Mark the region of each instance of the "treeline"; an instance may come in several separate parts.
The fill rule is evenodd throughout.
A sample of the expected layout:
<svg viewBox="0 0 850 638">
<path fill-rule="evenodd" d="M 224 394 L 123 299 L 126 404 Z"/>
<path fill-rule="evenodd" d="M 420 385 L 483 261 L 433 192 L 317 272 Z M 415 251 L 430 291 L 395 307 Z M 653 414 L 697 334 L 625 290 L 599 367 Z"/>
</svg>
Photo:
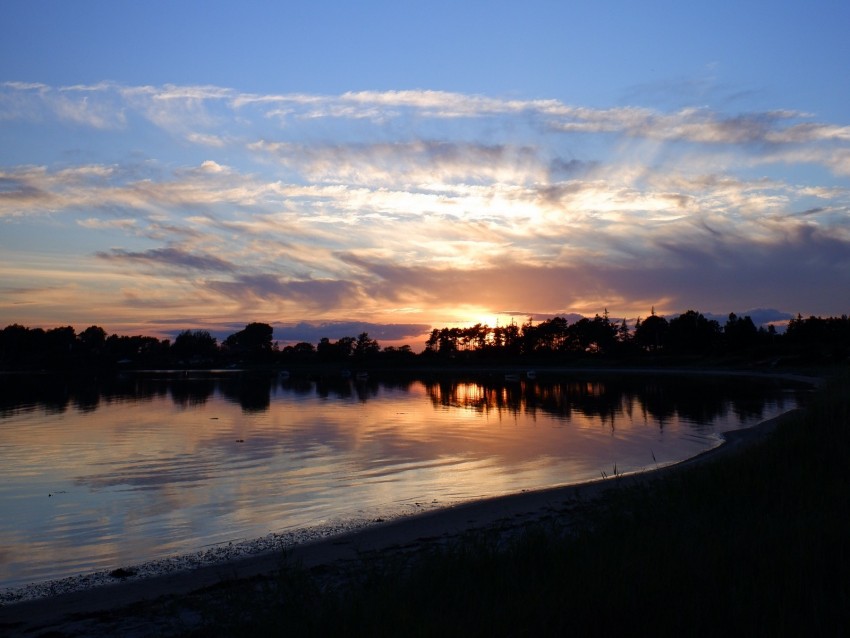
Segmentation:
<svg viewBox="0 0 850 638">
<path fill-rule="evenodd" d="M 144 336 L 108 335 L 100 326 L 90 326 L 78 334 L 70 325 L 46 330 L 13 324 L 0 331 L 0 369 L 15 370 L 65 369 L 130 367 L 181 368 L 204 368 L 245 364 L 266 365 L 309 363 L 364 363 L 379 360 L 391 363 L 411 362 L 416 356 L 409 346 L 383 348 L 366 333 L 333 341 L 323 337 L 317 345 L 301 343 L 281 349 L 273 339 L 273 327 L 264 323 L 249 323 L 244 329 L 230 335 L 220 342 L 206 330 L 184 330 L 173 340 Z"/>
<path fill-rule="evenodd" d="M 608 313 L 572 322 L 557 316 L 543 321 L 492 327 L 482 323 L 466 328 L 450 327 L 432 330 L 423 352 L 416 354 L 408 345 L 383 347 L 366 333 L 333 341 L 324 337 L 316 344 L 303 342 L 281 348 L 273 339 L 273 327 L 264 323 L 251 323 L 220 342 L 206 330 L 184 330 L 172 340 L 145 336 L 109 335 L 96 325 L 77 333 L 70 325 L 46 330 L 13 324 L 0 331 L 0 368 L 32 370 L 119 367 L 209 367 L 243 364 L 289 365 L 316 364 L 404 366 L 419 363 L 510 363 L 515 362 L 566 363 L 572 360 L 599 358 L 639 359 L 688 356 L 833 362 L 846 360 L 850 354 L 850 319 L 846 316 L 825 318 L 796 316 L 781 334 L 771 326 L 757 328 L 750 317 L 730 314 L 724 324 L 691 310 L 669 320 L 653 312 L 630 327 L 625 320 L 610 320 Z"/>
<path fill-rule="evenodd" d="M 534 324 L 531 320 L 521 325 L 514 323 L 500 327 L 477 324 L 471 327 L 434 329 L 429 336 L 423 356 L 454 359 L 531 359 L 541 361 L 560 361 L 566 358 L 602 357 L 643 358 L 650 356 L 697 356 L 761 358 L 782 356 L 805 357 L 812 359 L 845 360 L 850 354 L 850 319 L 845 315 L 839 318 L 797 317 L 791 321 L 782 335 L 773 326 L 757 327 L 749 316 L 729 315 L 724 325 L 692 309 L 669 320 L 653 312 L 644 319 L 639 318 L 631 328 L 625 320 L 612 321 L 607 313 L 569 323 L 566 318 L 556 317 Z"/>
</svg>

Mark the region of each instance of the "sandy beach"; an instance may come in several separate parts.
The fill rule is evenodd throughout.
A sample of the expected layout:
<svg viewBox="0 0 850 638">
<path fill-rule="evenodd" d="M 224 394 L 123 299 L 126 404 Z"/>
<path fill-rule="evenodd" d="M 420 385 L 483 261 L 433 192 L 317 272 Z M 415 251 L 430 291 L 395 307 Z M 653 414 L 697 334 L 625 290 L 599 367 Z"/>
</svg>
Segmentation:
<svg viewBox="0 0 850 638">
<path fill-rule="evenodd" d="M 401 551 L 413 551 L 430 543 L 444 543 L 470 532 L 478 530 L 509 534 L 536 522 L 552 520 L 568 525 L 578 509 L 590 506 L 608 491 L 651 480 L 735 453 L 767 437 L 777 424 L 791 415 L 792 411 L 748 429 L 725 433 L 723 444 L 696 457 L 652 471 L 580 484 L 522 493 L 450 507 L 371 526 L 357 531 L 295 546 L 287 550 L 287 560 L 309 569 L 321 568 L 331 571 L 372 556 Z M 128 636 L 167 635 L 169 628 L 160 624 L 162 617 L 161 610 L 167 609 L 179 616 L 180 600 L 212 595 L 222 588 L 249 585 L 250 580 L 272 574 L 282 566 L 282 552 L 270 552 L 218 564 L 135 580 L 114 579 L 115 583 L 0 606 L 0 631 L 9 636 L 36 635 L 47 632 L 62 636 L 121 635 Z"/>
</svg>

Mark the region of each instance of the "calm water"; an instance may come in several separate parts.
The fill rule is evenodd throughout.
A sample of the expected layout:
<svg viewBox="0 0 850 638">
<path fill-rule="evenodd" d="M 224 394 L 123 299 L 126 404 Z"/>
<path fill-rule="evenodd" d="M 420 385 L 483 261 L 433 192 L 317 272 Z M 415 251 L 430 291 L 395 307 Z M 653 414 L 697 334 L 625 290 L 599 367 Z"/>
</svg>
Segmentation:
<svg viewBox="0 0 850 638">
<path fill-rule="evenodd" d="M 0 375 L 0 587 L 119 567 L 208 546 L 353 519 L 384 518 L 501 494 L 597 479 L 605 473 L 636 471 L 688 458 L 719 443 L 719 432 L 749 426 L 796 406 L 804 390 L 765 379 L 665 376 L 542 377 L 509 382 L 498 376 L 416 379 L 390 382 L 336 379 L 322 382 L 233 373 L 139 374 L 104 380 Z"/>
</svg>

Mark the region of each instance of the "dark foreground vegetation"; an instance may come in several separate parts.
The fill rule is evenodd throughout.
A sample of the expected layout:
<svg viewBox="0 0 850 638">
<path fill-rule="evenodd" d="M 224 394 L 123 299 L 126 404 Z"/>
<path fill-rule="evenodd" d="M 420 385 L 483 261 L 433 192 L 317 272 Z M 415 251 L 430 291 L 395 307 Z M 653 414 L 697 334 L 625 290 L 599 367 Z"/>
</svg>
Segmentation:
<svg viewBox="0 0 850 638">
<path fill-rule="evenodd" d="M 718 363 L 786 365 L 820 365 L 846 361 L 850 355 L 850 317 L 796 317 L 781 334 L 771 326 L 757 328 L 750 317 L 730 314 L 724 325 L 691 310 L 669 320 L 654 313 L 630 326 L 624 321 L 611 320 L 607 313 L 571 322 L 558 316 L 543 321 L 492 327 L 480 324 L 464 328 L 450 327 L 432 330 L 422 353 L 416 353 L 408 345 L 383 347 L 366 333 L 337 339 L 322 338 L 316 345 L 304 342 L 282 346 L 273 340 L 273 327 L 264 323 L 251 323 L 220 342 L 206 330 L 183 330 L 173 340 L 144 336 L 108 335 L 102 327 L 92 325 L 78 334 L 71 325 L 46 330 L 13 324 L 0 331 L 0 370 L 65 370 L 119 368 L 207 368 L 244 366 L 398 368 L 423 366 L 502 365 L 569 365 L 577 363 L 679 364 L 692 360 L 710 360 Z"/>
<path fill-rule="evenodd" d="M 688 635 L 841 636 L 850 630 L 850 392 L 850 374 L 829 381 L 803 415 L 787 420 L 765 441 L 740 453 L 637 485 L 622 477 L 623 486 L 587 508 L 575 526 L 567 527 L 556 517 L 527 528 L 507 541 L 495 531 L 474 534 L 453 544 L 380 559 L 370 558 L 349 569 L 340 582 L 289 564 L 275 579 L 259 588 L 249 586 L 202 610 L 202 626 L 187 634 L 195 636 L 337 635 L 394 636 Z"/>
</svg>

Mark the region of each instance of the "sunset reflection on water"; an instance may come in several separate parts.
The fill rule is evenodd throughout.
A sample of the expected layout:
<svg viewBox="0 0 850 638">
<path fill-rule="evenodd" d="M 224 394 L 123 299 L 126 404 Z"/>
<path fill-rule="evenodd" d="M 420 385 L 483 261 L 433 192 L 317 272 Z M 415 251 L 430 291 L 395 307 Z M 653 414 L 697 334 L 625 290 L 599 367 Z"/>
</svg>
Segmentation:
<svg viewBox="0 0 850 638">
<path fill-rule="evenodd" d="M 718 432 L 750 425 L 796 406 L 799 395 L 778 382 L 640 377 L 523 379 L 510 382 L 499 376 L 394 380 L 300 379 L 200 373 L 194 376 L 131 377 L 94 388 L 60 380 L 15 379 L 4 384 L 0 418 L 0 587 L 124 565 L 207 546 L 346 519 L 386 518 L 488 496 L 597 479 L 615 467 L 625 473 L 685 459 L 719 443 Z"/>
</svg>

